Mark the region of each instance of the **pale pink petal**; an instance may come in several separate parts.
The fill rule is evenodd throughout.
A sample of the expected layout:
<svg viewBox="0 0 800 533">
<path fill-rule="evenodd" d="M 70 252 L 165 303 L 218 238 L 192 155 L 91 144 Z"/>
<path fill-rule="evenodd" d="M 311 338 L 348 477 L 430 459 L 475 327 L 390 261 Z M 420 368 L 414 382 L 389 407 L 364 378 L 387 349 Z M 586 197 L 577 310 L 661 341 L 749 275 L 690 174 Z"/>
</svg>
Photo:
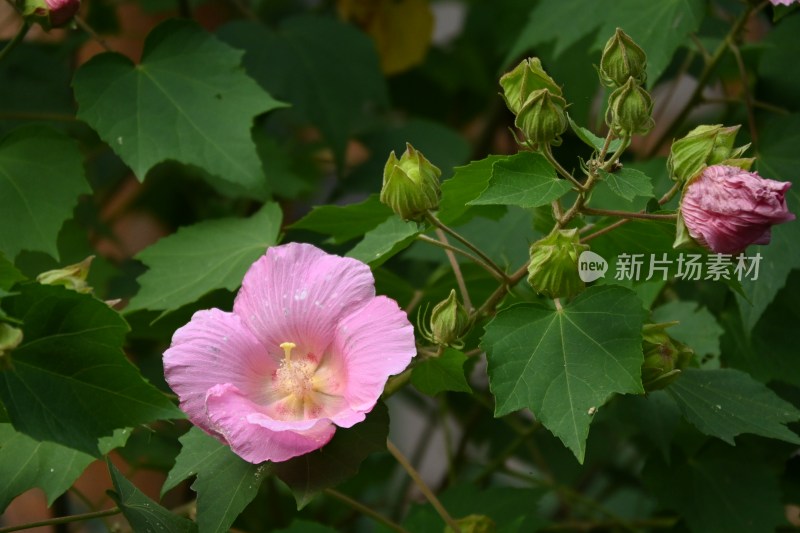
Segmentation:
<svg viewBox="0 0 800 533">
<path fill-rule="evenodd" d="M 296 342 L 299 351 L 320 354 L 327 348 L 340 318 L 374 297 L 374 279 L 368 266 L 357 260 L 330 255 L 311 245 L 293 243 L 271 248 L 248 270 L 234 305 L 234 312 L 239 315 L 266 347 L 278 357 L 283 355 L 278 346 L 284 342 Z"/>
<path fill-rule="evenodd" d="M 335 432 L 335 427 L 328 419 L 322 419 L 309 423 L 301 420 L 302 430 L 281 429 L 281 424 L 276 424 L 271 419 L 260 412 L 260 406 L 254 403 L 238 389 L 229 383 L 210 388 L 206 400 L 206 411 L 213 431 L 224 439 L 235 453 L 250 463 L 260 463 L 266 461 L 280 462 L 319 449 L 329 442 Z"/>
<path fill-rule="evenodd" d="M 402 372 L 409 364 L 416 353 L 413 327 L 409 322 L 406 315 L 393 300 L 379 296 L 342 320 L 336 331 L 333 352 L 343 359 L 347 375 L 347 384 L 344 395 L 353 411 L 367 412 L 372 409 L 381 394 L 389 376 Z"/>
<path fill-rule="evenodd" d="M 189 323 L 177 330 L 173 337 L 171 347 L 164 352 L 165 377 L 172 390 L 180 397 L 180 406 L 192 422 L 206 430 L 210 430 L 205 414 L 205 400 L 207 391 L 215 385 L 222 383 L 230 383 L 257 398 L 267 396 L 269 379 L 276 367 L 274 359 L 267 354 L 263 346 L 242 323 L 238 316 L 215 309 L 196 312 Z"/>
<path fill-rule="evenodd" d="M 686 186 L 680 209 L 684 224 L 690 236 L 700 244 L 717 253 L 734 254 L 743 251 L 749 244 L 767 244 L 770 239 L 770 230 L 772 225 L 794 220 L 795 215 L 788 211 L 785 195 L 791 184 L 762 178 L 758 174 L 745 171 L 736 167 L 721 165 L 715 165 L 707 168 Z"/>
</svg>

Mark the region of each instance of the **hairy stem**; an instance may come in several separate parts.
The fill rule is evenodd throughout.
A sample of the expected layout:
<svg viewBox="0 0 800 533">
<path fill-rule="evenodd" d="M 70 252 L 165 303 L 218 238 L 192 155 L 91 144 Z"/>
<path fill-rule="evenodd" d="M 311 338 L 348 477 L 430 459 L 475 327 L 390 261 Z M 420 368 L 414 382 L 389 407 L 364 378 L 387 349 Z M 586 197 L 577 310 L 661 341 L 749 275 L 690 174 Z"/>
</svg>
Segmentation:
<svg viewBox="0 0 800 533">
<path fill-rule="evenodd" d="M 338 491 L 329 488 L 324 490 L 324 494 L 336 499 L 360 513 L 369 517 L 392 530 L 401 533 L 411 533 L 398 524 L 363 504 Z"/>
<path fill-rule="evenodd" d="M 632 212 L 615 210 L 597 209 L 584 206 L 581 208 L 581 212 L 586 214 L 600 216 L 611 216 L 629 219 L 662 220 L 673 221 L 677 219 L 677 214 L 658 214 L 638 212 Z"/>
<path fill-rule="evenodd" d="M 30 29 L 31 25 L 28 21 L 23 21 L 23 22 L 18 32 L 0 51 L 0 62 L 8 55 L 8 53 L 12 50 L 22 41 Z"/>
<path fill-rule="evenodd" d="M 114 507 L 106 510 L 49 519 L 37 522 L 33 522 L 15 526 L 0 528 L 0 533 L 8 533 L 45 526 L 64 524 L 75 522 L 84 521 L 115 515 L 121 513 L 120 507 Z"/>
<path fill-rule="evenodd" d="M 541 152 L 545 157 L 562 177 L 570 181 L 579 191 L 584 189 L 584 185 L 577 180 L 570 172 L 564 169 L 553 155 L 551 146 L 549 144 L 545 144 Z"/>
<path fill-rule="evenodd" d="M 450 235 L 463 244 L 488 265 L 490 265 L 503 279 L 507 281 L 507 277 L 504 271 L 490 258 L 477 247 L 468 240 L 459 234 L 454 230 L 440 221 L 434 214 L 428 211 L 425 218 L 433 225 Z"/>
<path fill-rule="evenodd" d="M 610 232 L 631 220 L 630 218 L 624 218 L 582 238 L 581 241 L 583 243 Z M 659 205 L 663 205 L 670 201 L 681 189 L 681 182 L 676 182 L 673 187 L 658 200 Z"/>
<path fill-rule="evenodd" d="M 453 251 L 445 247 L 444 250 L 452 269 L 458 286 L 462 296 L 463 303 L 468 311 L 472 311 L 472 305 L 462 272 Z M 442 244 L 449 245 L 446 235 L 441 229 L 437 228 L 435 231 L 439 240 Z"/>
<path fill-rule="evenodd" d="M 446 524 L 456 533 L 461 533 L 460 528 L 422 478 L 419 473 L 397 447 L 391 441 L 387 440 L 387 449 L 408 474 L 429 502 L 434 508 Z"/>
<path fill-rule="evenodd" d="M 645 156 L 646 160 L 654 156 L 666 140 L 673 136 L 683 124 L 693 108 L 702 98 L 702 94 L 712 75 L 729 47 L 729 43 L 734 42 L 755 8 L 749 4 L 741 15 L 737 18 L 727 35 L 719 45 L 706 63 L 700 75 L 697 85 L 684 106 L 670 125 L 663 132 L 652 145 Z M 765 3 L 755 9 L 756 10 L 762 8 Z"/>
</svg>

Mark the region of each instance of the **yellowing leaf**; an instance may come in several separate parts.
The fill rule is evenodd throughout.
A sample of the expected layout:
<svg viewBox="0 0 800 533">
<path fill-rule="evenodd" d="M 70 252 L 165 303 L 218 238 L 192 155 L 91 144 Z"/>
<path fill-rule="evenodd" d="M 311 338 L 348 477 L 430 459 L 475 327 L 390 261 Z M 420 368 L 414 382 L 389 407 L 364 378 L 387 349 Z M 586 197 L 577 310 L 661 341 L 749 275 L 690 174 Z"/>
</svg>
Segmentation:
<svg viewBox="0 0 800 533">
<path fill-rule="evenodd" d="M 338 0 L 338 10 L 343 19 L 353 21 L 365 30 L 374 40 L 379 54 L 382 70 L 387 74 L 395 74 L 409 69 L 423 62 L 431 43 L 434 19 L 427 0 Z"/>
</svg>

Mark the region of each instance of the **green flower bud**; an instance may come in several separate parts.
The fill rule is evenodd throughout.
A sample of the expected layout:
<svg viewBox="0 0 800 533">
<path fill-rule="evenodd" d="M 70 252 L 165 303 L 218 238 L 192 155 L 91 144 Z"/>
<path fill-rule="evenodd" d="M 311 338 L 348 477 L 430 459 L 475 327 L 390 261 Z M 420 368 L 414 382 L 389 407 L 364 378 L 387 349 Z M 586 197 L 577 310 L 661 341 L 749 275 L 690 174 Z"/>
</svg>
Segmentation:
<svg viewBox="0 0 800 533">
<path fill-rule="evenodd" d="M 398 161 L 393 151 L 390 155 L 385 167 L 383 177 L 383 185 L 380 195 L 380 201 L 391 208 L 395 213 L 406 220 L 421 220 L 427 210 L 434 210 L 438 208 L 440 195 L 440 189 L 439 178 L 441 174 L 441 170 L 428 161 L 422 154 L 407 143 L 407 148 Z"/>
<path fill-rule="evenodd" d="M 568 125 L 568 120 L 566 112 L 566 101 L 561 97 L 552 93 L 546 89 L 539 89 L 531 94 L 516 117 L 515 124 L 523 133 L 528 143 L 534 147 L 547 144 L 560 145 L 561 141 L 560 135 L 565 131 Z"/>
<path fill-rule="evenodd" d="M 448 298 L 437 304 L 433 309 L 430 320 L 431 341 L 440 346 L 452 346 L 457 347 L 461 344 L 457 341 L 466 331 L 469 325 L 469 315 L 467 311 L 458 299 L 455 290 L 451 290 Z"/>
<path fill-rule="evenodd" d="M 640 85 L 646 81 L 646 70 L 647 58 L 645 52 L 621 29 L 617 28 L 615 34 L 606 43 L 600 63 L 599 74 L 602 84 L 611 87 L 618 87 L 624 85 L 631 76 Z"/>
<path fill-rule="evenodd" d="M 485 515 L 472 514 L 455 521 L 462 533 L 495 533 L 497 530 L 495 522 L 489 517 Z M 449 526 L 445 526 L 445 533 L 453 533 L 453 529 Z"/>
<path fill-rule="evenodd" d="M 649 94 L 636 81 L 633 77 L 629 77 L 627 82 L 612 93 L 609 98 L 609 105 L 606 116 L 606 123 L 619 136 L 643 135 L 650 131 L 654 125 L 652 114 L 653 104 Z"/>
<path fill-rule="evenodd" d="M 656 324 L 645 324 L 642 329 L 644 362 L 642 366 L 642 379 L 645 389 L 649 391 L 664 388 L 676 379 L 682 369 L 689 365 L 694 354 L 690 348 L 672 338 L 666 333 L 666 329 L 679 322 L 668 322 Z"/>
<path fill-rule="evenodd" d="M 503 97 L 509 110 L 516 115 L 518 114 L 529 97 L 535 90 L 546 89 L 558 96 L 562 94 L 561 89 L 549 75 L 544 71 L 538 58 L 528 58 L 519 63 L 513 70 L 505 74 L 498 80 L 503 90 Z"/>
<path fill-rule="evenodd" d="M 93 289 L 85 281 L 88 275 L 91 263 L 95 256 L 89 256 L 81 262 L 67 266 L 61 269 L 52 270 L 41 273 L 36 278 L 39 283 L 46 285 L 60 285 L 79 293 L 91 293 Z"/>
<path fill-rule="evenodd" d="M 571 229 L 557 229 L 531 246 L 528 282 L 537 293 L 544 294 L 551 298 L 572 297 L 584 290 L 585 286 L 579 275 L 578 262 L 581 253 L 589 249 L 589 245 L 581 244 L 577 228 Z"/>
<path fill-rule="evenodd" d="M 673 180 L 684 183 L 698 174 L 708 166 L 718 164 L 735 165 L 748 171 L 754 160 L 739 157 L 749 148 L 749 144 L 737 148 L 733 147 L 740 125 L 725 127 L 721 125 L 701 125 L 691 131 L 684 137 L 673 142 L 667 164 L 670 176 Z"/>
<path fill-rule="evenodd" d="M 6 323 L 0 323 L 0 371 L 11 369 L 11 360 L 9 354 L 23 341 L 23 333 L 21 329 L 12 326 Z"/>
</svg>

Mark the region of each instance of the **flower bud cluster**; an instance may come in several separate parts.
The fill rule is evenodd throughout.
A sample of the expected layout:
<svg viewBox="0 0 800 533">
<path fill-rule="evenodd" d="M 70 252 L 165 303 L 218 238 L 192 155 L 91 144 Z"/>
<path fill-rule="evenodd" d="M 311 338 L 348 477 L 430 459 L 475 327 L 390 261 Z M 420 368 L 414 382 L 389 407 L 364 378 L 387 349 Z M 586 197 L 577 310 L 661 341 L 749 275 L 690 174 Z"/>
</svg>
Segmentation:
<svg viewBox="0 0 800 533">
<path fill-rule="evenodd" d="M 528 58 L 519 63 L 513 70 L 503 75 L 499 82 L 503 90 L 502 95 L 509 110 L 516 115 L 515 126 L 522 132 L 524 139 L 521 143 L 535 149 L 548 144 L 557 145 L 561 144 L 561 134 L 566 130 L 568 123 L 566 112 L 567 103 L 563 97 L 561 89 L 544 70 L 538 58 Z"/>
<path fill-rule="evenodd" d="M 617 136 L 628 137 L 634 135 L 643 135 L 649 132 L 654 125 L 652 117 L 653 103 L 649 93 L 642 87 L 646 80 L 646 70 L 647 60 L 645 52 L 623 31 L 618 28 L 605 46 L 598 71 L 601 82 L 605 85 L 614 89 L 609 98 L 606 116 L 606 123 Z"/>
</svg>

